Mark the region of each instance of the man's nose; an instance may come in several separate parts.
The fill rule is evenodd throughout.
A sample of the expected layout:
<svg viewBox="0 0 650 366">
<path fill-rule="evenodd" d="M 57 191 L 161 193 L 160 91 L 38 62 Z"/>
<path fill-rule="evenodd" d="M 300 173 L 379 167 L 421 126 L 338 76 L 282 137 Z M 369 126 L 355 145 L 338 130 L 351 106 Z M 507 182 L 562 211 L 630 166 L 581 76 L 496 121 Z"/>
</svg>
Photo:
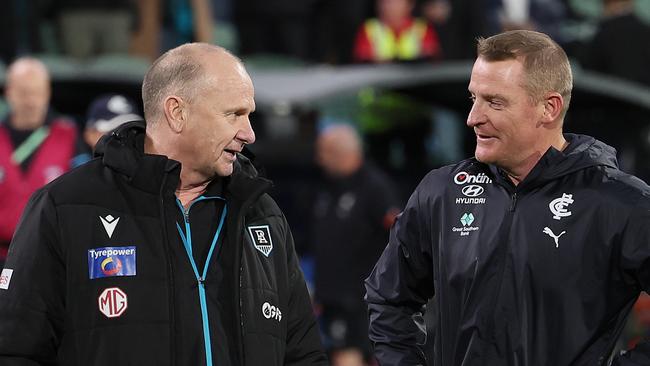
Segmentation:
<svg viewBox="0 0 650 366">
<path fill-rule="evenodd" d="M 247 115 L 244 120 L 240 126 L 236 135 L 236 138 L 246 144 L 253 144 L 255 141 L 255 133 L 250 122 L 250 119 Z"/>
<path fill-rule="evenodd" d="M 486 116 L 484 112 L 482 112 L 482 108 L 480 107 L 480 103 L 475 101 L 473 104 L 471 109 L 467 117 L 467 121 L 466 122 L 467 126 L 472 127 L 485 122 L 486 118 Z"/>
</svg>

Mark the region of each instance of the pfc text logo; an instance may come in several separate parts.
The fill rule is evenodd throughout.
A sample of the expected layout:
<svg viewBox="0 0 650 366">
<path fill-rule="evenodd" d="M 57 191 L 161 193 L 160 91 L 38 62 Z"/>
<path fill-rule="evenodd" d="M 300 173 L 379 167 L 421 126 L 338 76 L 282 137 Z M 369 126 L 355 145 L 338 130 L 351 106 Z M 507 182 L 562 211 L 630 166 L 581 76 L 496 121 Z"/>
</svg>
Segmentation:
<svg viewBox="0 0 650 366">
<path fill-rule="evenodd" d="M 266 302 L 262 305 L 262 312 L 263 316 L 267 319 L 274 319 L 278 321 L 279 322 L 282 318 L 282 314 L 279 308 Z"/>
</svg>

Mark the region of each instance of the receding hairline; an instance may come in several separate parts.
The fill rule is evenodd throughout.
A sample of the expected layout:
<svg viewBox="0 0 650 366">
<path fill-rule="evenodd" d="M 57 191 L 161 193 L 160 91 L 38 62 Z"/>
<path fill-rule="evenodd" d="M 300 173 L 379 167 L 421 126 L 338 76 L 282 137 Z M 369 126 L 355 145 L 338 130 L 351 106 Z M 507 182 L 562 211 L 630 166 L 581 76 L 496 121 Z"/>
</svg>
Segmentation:
<svg viewBox="0 0 650 366">
<path fill-rule="evenodd" d="M 6 71 L 6 82 L 10 83 L 11 79 L 17 74 L 23 72 L 35 72 L 40 73 L 48 82 L 50 79 L 50 75 L 49 71 L 43 62 L 35 58 L 31 57 L 21 57 L 12 62 L 8 67 Z"/>
<path fill-rule="evenodd" d="M 196 95 L 197 84 L 207 79 L 202 77 L 208 64 L 207 56 L 216 54 L 219 62 L 232 62 L 245 73 L 243 62 L 229 51 L 219 46 L 206 43 L 188 43 L 170 50 L 161 55 L 150 67 L 144 78 L 142 88 L 142 96 L 146 122 L 152 122 L 159 116 L 161 100 L 172 93 L 190 100 Z M 170 72 L 172 70 L 180 72 Z M 176 90 L 168 90 L 171 88 Z"/>
</svg>

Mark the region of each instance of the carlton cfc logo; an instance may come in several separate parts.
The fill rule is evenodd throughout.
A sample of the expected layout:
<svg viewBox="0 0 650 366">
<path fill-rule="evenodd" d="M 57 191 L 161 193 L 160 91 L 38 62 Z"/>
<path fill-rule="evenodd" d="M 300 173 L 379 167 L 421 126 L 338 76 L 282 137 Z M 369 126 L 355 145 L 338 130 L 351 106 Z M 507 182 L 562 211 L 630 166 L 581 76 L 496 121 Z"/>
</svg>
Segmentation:
<svg viewBox="0 0 650 366">
<path fill-rule="evenodd" d="M 98 303 L 100 312 L 109 318 L 113 318 L 121 316 L 127 309 L 128 305 L 127 295 L 120 289 L 116 287 L 112 287 L 104 290 L 101 294 L 98 299 Z"/>
<path fill-rule="evenodd" d="M 102 261 L 100 268 L 103 274 L 107 276 L 113 276 L 119 273 L 122 269 L 122 263 L 120 259 L 116 257 L 108 257 Z"/>
</svg>

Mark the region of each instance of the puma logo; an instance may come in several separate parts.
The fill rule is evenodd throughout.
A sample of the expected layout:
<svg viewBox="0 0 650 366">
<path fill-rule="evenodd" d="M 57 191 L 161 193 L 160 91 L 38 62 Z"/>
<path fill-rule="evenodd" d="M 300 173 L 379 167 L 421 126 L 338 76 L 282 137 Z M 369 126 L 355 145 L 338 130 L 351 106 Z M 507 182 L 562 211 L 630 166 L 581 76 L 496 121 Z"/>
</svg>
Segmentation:
<svg viewBox="0 0 650 366">
<path fill-rule="evenodd" d="M 543 229 L 543 233 L 547 234 L 553 238 L 555 242 L 557 249 L 559 246 L 559 239 L 562 235 L 566 233 L 566 231 L 562 231 L 559 235 L 555 235 L 550 228 L 546 227 Z"/>
</svg>

